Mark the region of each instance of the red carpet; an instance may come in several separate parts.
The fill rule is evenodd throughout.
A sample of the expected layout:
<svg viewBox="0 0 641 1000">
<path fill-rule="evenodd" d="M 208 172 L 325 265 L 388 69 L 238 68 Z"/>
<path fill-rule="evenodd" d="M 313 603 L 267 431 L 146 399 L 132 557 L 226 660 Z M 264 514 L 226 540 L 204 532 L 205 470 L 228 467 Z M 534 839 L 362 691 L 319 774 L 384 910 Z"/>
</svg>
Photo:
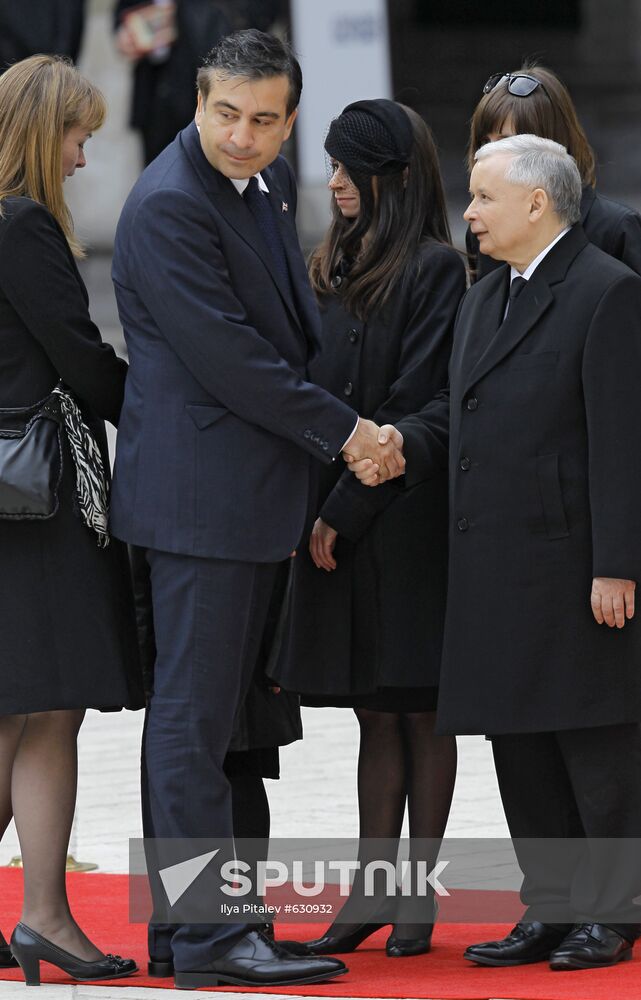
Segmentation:
<svg viewBox="0 0 641 1000">
<path fill-rule="evenodd" d="M 503 924 L 470 925 L 440 922 L 434 933 L 433 949 L 430 954 L 408 959 L 387 959 L 384 952 L 387 929 L 370 938 L 355 954 L 344 956 L 351 971 L 334 984 L 286 989 L 279 987 L 266 992 L 342 997 L 437 998 L 441 1000 L 484 1000 L 500 997 L 516 1000 L 641 1000 L 641 943 L 636 959 L 612 969 L 567 973 L 552 973 L 545 963 L 512 969 L 479 968 L 463 960 L 462 953 L 467 943 L 502 936 L 510 926 Z M 146 968 L 146 927 L 128 923 L 127 877 L 122 875 L 72 874 L 67 877 L 75 917 L 100 947 L 107 951 L 135 958 L 142 970 Z M 18 870 L 0 868 L 0 891 L 4 901 L 2 929 L 7 936 L 19 915 L 22 889 L 22 873 Z M 312 937 L 324 930 L 324 925 L 279 925 L 278 936 L 303 939 Z M 172 988 L 172 980 L 151 980 L 139 973 L 131 978 L 111 982 L 112 986 L 150 986 Z M 42 974 L 44 983 L 66 983 L 69 979 L 56 968 L 42 964 Z M 0 969 L 0 979 L 21 980 L 20 971 Z M 445 902 L 455 909 L 455 894 Z M 232 992 L 245 991 L 238 987 L 229 987 Z"/>
</svg>

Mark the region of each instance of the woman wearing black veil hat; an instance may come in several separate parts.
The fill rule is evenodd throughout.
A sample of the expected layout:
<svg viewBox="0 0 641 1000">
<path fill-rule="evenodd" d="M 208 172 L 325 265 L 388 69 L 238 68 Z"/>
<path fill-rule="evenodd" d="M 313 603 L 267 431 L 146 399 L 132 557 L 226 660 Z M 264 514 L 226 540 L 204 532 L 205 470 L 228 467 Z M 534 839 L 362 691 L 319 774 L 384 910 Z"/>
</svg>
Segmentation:
<svg viewBox="0 0 641 1000">
<path fill-rule="evenodd" d="M 411 837 L 441 839 L 448 815 L 456 768 L 455 738 L 435 735 L 435 715 L 445 598 L 447 546 L 447 483 L 445 474 L 406 493 L 388 484 L 368 491 L 339 462 L 319 470 L 317 516 L 307 546 L 302 545 L 294 562 L 290 626 L 278 679 L 284 687 L 301 692 L 304 704 L 353 706 L 360 725 L 358 784 L 361 855 L 369 838 L 399 838 L 407 801 Z M 370 100 L 351 104 L 332 122 L 324 145 L 331 163 L 332 221 L 324 241 L 311 257 L 310 275 L 322 312 L 322 343 L 310 367 L 310 378 L 379 424 L 392 423 L 423 406 L 446 384 L 453 323 L 466 281 L 464 264 L 451 245 L 437 155 L 428 127 L 416 113 L 390 100 Z M 323 938 L 298 947 L 315 954 L 351 951 L 384 921 L 335 923 Z M 432 913 L 420 924 L 396 925 L 386 947 L 390 957 L 429 951 Z"/>
</svg>

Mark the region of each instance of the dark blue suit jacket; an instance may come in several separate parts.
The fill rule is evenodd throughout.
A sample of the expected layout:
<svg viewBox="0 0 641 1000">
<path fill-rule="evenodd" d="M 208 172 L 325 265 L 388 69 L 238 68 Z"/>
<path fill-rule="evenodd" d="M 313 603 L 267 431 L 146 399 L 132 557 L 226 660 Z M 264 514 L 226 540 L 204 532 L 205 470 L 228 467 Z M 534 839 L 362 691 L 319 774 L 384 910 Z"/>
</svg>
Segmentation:
<svg viewBox="0 0 641 1000">
<path fill-rule="evenodd" d="M 291 290 L 280 277 L 253 217 L 229 179 L 214 169 L 203 155 L 196 126 L 192 123 L 143 173 L 126 201 L 116 235 L 113 275 L 130 364 L 119 428 L 111 508 L 111 529 L 116 536 L 134 544 L 170 552 L 244 561 L 276 561 L 286 558 L 300 539 L 307 507 L 311 455 L 327 462 L 337 458 L 356 421 L 356 412 L 306 379 L 306 364 L 318 331 L 318 315 L 295 231 L 295 188 L 290 168 L 282 157 L 263 172 L 281 229 L 291 276 Z"/>
</svg>

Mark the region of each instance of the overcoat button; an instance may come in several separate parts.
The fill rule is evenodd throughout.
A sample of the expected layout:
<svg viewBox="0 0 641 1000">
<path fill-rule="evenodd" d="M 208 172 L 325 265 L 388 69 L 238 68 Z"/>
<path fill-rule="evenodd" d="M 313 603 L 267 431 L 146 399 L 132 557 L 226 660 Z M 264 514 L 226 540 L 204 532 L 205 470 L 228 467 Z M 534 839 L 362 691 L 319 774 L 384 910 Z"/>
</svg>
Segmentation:
<svg viewBox="0 0 641 1000">
<path fill-rule="evenodd" d="M 459 531 L 463 532 L 467 531 L 469 527 L 469 523 L 467 518 L 463 517 L 458 520 L 457 525 Z"/>
<path fill-rule="evenodd" d="M 354 344 L 358 341 L 359 337 L 359 332 L 353 328 L 348 331 L 348 336 L 351 343 Z"/>
<path fill-rule="evenodd" d="M 469 457 L 463 457 L 460 462 L 460 466 L 461 470 L 466 471 L 470 469 L 471 465 L 471 461 Z"/>
<path fill-rule="evenodd" d="M 476 397 L 470 397 L 467 401 L 467 407 L 468 411 L 475 411 L 478 407 L 478 401 Z"/>
<path fill-rule="evenodd" d="M 352 395 L 353 389 L 353 385 L 350 380 L 345 384 L 344 391 L 344 395 L 348 397 Z"/>
</svg>

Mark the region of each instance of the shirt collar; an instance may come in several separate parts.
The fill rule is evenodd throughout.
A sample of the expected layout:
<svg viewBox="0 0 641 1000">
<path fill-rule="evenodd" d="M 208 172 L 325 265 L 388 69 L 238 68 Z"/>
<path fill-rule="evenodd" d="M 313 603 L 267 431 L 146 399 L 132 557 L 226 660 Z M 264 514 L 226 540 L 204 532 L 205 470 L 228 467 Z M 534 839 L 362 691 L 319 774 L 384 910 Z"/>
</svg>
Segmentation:
<svg viewBox="0 0 641 1000">
<path fill-rule="evenodd" d="M 229 178 L 236 189 L 241 196 L 243 195 L 249 183 L 250 178 L 239 179 Z M 265 193 L 269 193 L 269 189 L 260 173 L 253 175 L 257 178 L 259 190 Z"/>
<path fill-rule="evenodd" d="M 554 246 L 557 243 L 569 232 L 571 227 L 568 226 L 562 230 L 552 242 L 540 252 L 538 256 L 533 260 L 522 274 L 512 266 L 510 270 L 510 282 L 516 277 L 521 277 L 528 281 L 538 266 Z"/>
</svg>

